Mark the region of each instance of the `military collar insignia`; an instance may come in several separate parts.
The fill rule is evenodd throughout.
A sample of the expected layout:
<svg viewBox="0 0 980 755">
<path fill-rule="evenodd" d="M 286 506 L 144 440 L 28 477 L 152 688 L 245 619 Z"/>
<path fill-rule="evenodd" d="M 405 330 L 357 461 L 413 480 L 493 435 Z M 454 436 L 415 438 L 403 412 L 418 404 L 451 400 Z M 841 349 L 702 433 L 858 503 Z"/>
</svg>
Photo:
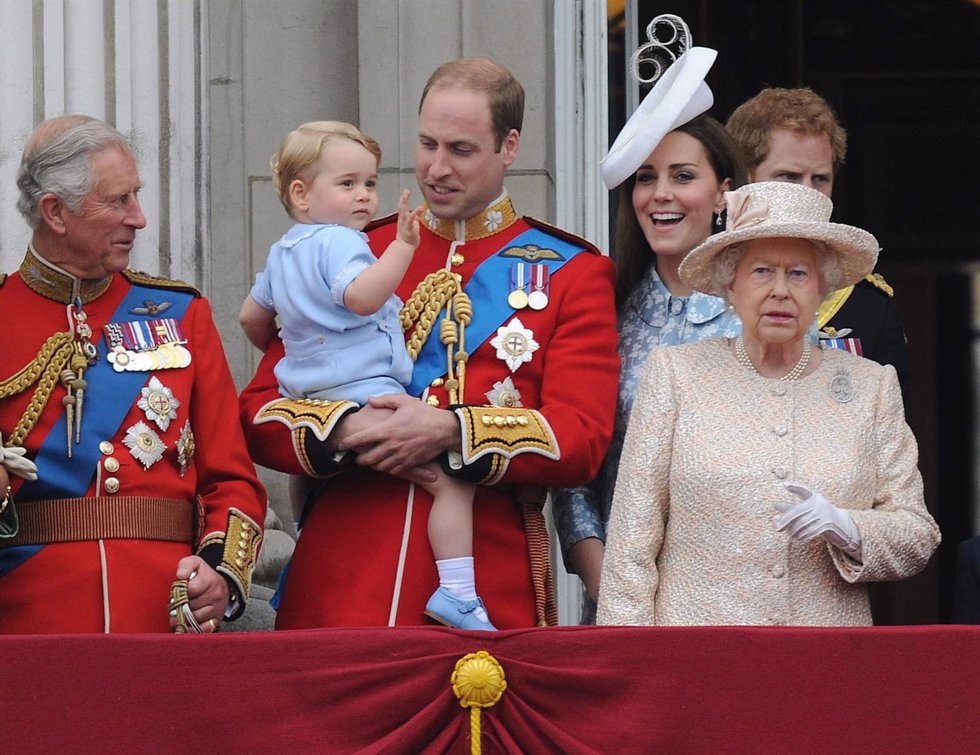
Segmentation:
<svg viewBox="0 0 980 755">
<path fill-rule="evenodd" d="M 505 192 L 502 196 L 477 215 L 464 221 L 454 221 L 437 218 L 425 204 L 422 219 L 425 224 L 435 235 L 448 240 L 467 242 L 486 238 L 513 225 L 518 219 L 509 196 Z"/>
<path fill-rule="evenodd" d="M 80 299 L 83 304 L 87 304 L 105 293 L 112 281 L 111 275 L 99 280 L 90 280 L 80 279 L 70 274 L 41 257 L 31 244 L 20 267 L 20 273 L 23 281 L 31 290 L 48 299 L 65 304 L 71 304 Z"/>
</svg>

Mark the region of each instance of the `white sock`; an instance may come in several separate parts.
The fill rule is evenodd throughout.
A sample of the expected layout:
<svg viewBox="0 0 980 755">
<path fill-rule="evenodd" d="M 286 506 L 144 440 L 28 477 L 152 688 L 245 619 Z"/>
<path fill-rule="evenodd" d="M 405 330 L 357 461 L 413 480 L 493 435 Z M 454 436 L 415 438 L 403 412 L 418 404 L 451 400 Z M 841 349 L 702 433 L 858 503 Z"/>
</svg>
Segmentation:
<svg viewBox="0 0 980 755">
<path fill-rule="evenodd" d="M 466 601 L 475 599 L 477 595 L 475 588 L 474 563 L 473 557 L 459 557 L 457 558 L 445 559 L 436 561 L 440 586 L 445 588 L 450 594 L 460 600 Z"/>
<path fill-rule="evenodd" d="M 474 562 L 473 557 L 459 557 L 457 558 L 437 560 L 436 564 L 439 576 L 440 586 L 444 588 L 454 597 L 462 601 L 470 601 L 478 597 L 475 587 Z M 489 621 L 487 614 L 482 608 L 478 607 L 473 611 L 475 615 L 483 621 Z"/>
</svg>

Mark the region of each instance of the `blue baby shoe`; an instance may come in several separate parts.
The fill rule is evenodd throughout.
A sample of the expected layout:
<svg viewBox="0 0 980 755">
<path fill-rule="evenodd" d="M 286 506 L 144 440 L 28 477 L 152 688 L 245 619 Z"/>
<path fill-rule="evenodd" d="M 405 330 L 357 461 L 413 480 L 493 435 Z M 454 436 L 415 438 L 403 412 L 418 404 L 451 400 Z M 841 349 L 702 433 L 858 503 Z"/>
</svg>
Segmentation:
<svg viewBox="0 0 980 755">
<path fill-rule="evenodd" d="M 443 587 L 439 587 L 432 595 L 426 605 L 425 614 L 431 618 L 446 626 L 469 630 L 496 631 L 496 627 L 489 622 L 481 619 L 474 613 L 476 608 L 484 608 L 482 600 L 478 598 L 466 602 L 453 596 Z"/>
</svg>

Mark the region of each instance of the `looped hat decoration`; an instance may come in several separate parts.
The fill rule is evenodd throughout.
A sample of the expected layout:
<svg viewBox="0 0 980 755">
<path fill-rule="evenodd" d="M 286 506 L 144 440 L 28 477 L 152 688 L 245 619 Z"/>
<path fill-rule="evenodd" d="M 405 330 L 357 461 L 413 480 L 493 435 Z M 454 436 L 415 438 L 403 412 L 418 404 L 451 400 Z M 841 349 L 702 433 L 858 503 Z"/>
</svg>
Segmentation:
<svg viewBox="0 0 980 755">
<path fill-rule="evenodd" d="M 618 186 L 638 169 L 666 134 L 710 109 L 713 103 L 713 94 L 704 79 L 717 56 L 717 51 L 704 47 L 690 47 L 691 35 L 686 23 L 679 16 L 664 14 L 654 18 L 646 29 L 648 41 L 639 47 L 631 59 L 631 75 L 642 83 L 655 83 L 628 120 L 600 164 L 603 180 L 609 190 Z M 673 31 L 671 37 L 663 41 L 659 39 L 658 28 L 665 26 Z M 639 70 L 644 66 L 652 66 L 652 73 L 645 78 Z M 675 44 L 678 50 L 677 54 L 671 49 Z"/>
</svg>

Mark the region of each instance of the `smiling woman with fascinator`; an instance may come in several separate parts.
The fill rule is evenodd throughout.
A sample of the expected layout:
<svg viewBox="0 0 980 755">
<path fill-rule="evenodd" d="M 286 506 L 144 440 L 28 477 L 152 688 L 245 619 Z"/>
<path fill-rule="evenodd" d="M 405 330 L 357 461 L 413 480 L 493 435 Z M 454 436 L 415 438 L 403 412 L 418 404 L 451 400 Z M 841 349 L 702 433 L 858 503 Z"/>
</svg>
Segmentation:
<svg viewBox="0 0 980 755">
<path fill-rule="evenodd" d="M 657 16 L 646 30 L 650 40 L 634 54 L 634 74 L 640 79 L 640 69 L 653 71 L 643 82 L 657 81 L 620 133 L 602 163 L 602 175 L 609 189 L 619 187 L 619 205 L 613 254 L 617 268 L 616 287 L 621 365 L 614 435 L 599 475 L 590 485 L 555 491 L 553 499 L 556 523 L 569 571 L 579 575 L 586 589 L 582 623 L 594 623 L 606 523 L 626 428 L 638 379 L 650 351 L 653 347 L 692 342 L 703 338 L 736 335 L 740 328 L 736 315 L 727 311 L 723 299 L 692 290 L 678 275 L 679 264 L 689 252 L 721 227 L 725 190 L 743 185 L 744 173 L 735 143 L 719 122 L 704 113 L 714 100 L 704 78 L 716 58 L 716 51 L 702 47 L 689 47 L 690 35 L 682 20 L 675 16 Z M 672 48 L 679 42 L 681 54 L 676 58 Z"/>
</svg>

